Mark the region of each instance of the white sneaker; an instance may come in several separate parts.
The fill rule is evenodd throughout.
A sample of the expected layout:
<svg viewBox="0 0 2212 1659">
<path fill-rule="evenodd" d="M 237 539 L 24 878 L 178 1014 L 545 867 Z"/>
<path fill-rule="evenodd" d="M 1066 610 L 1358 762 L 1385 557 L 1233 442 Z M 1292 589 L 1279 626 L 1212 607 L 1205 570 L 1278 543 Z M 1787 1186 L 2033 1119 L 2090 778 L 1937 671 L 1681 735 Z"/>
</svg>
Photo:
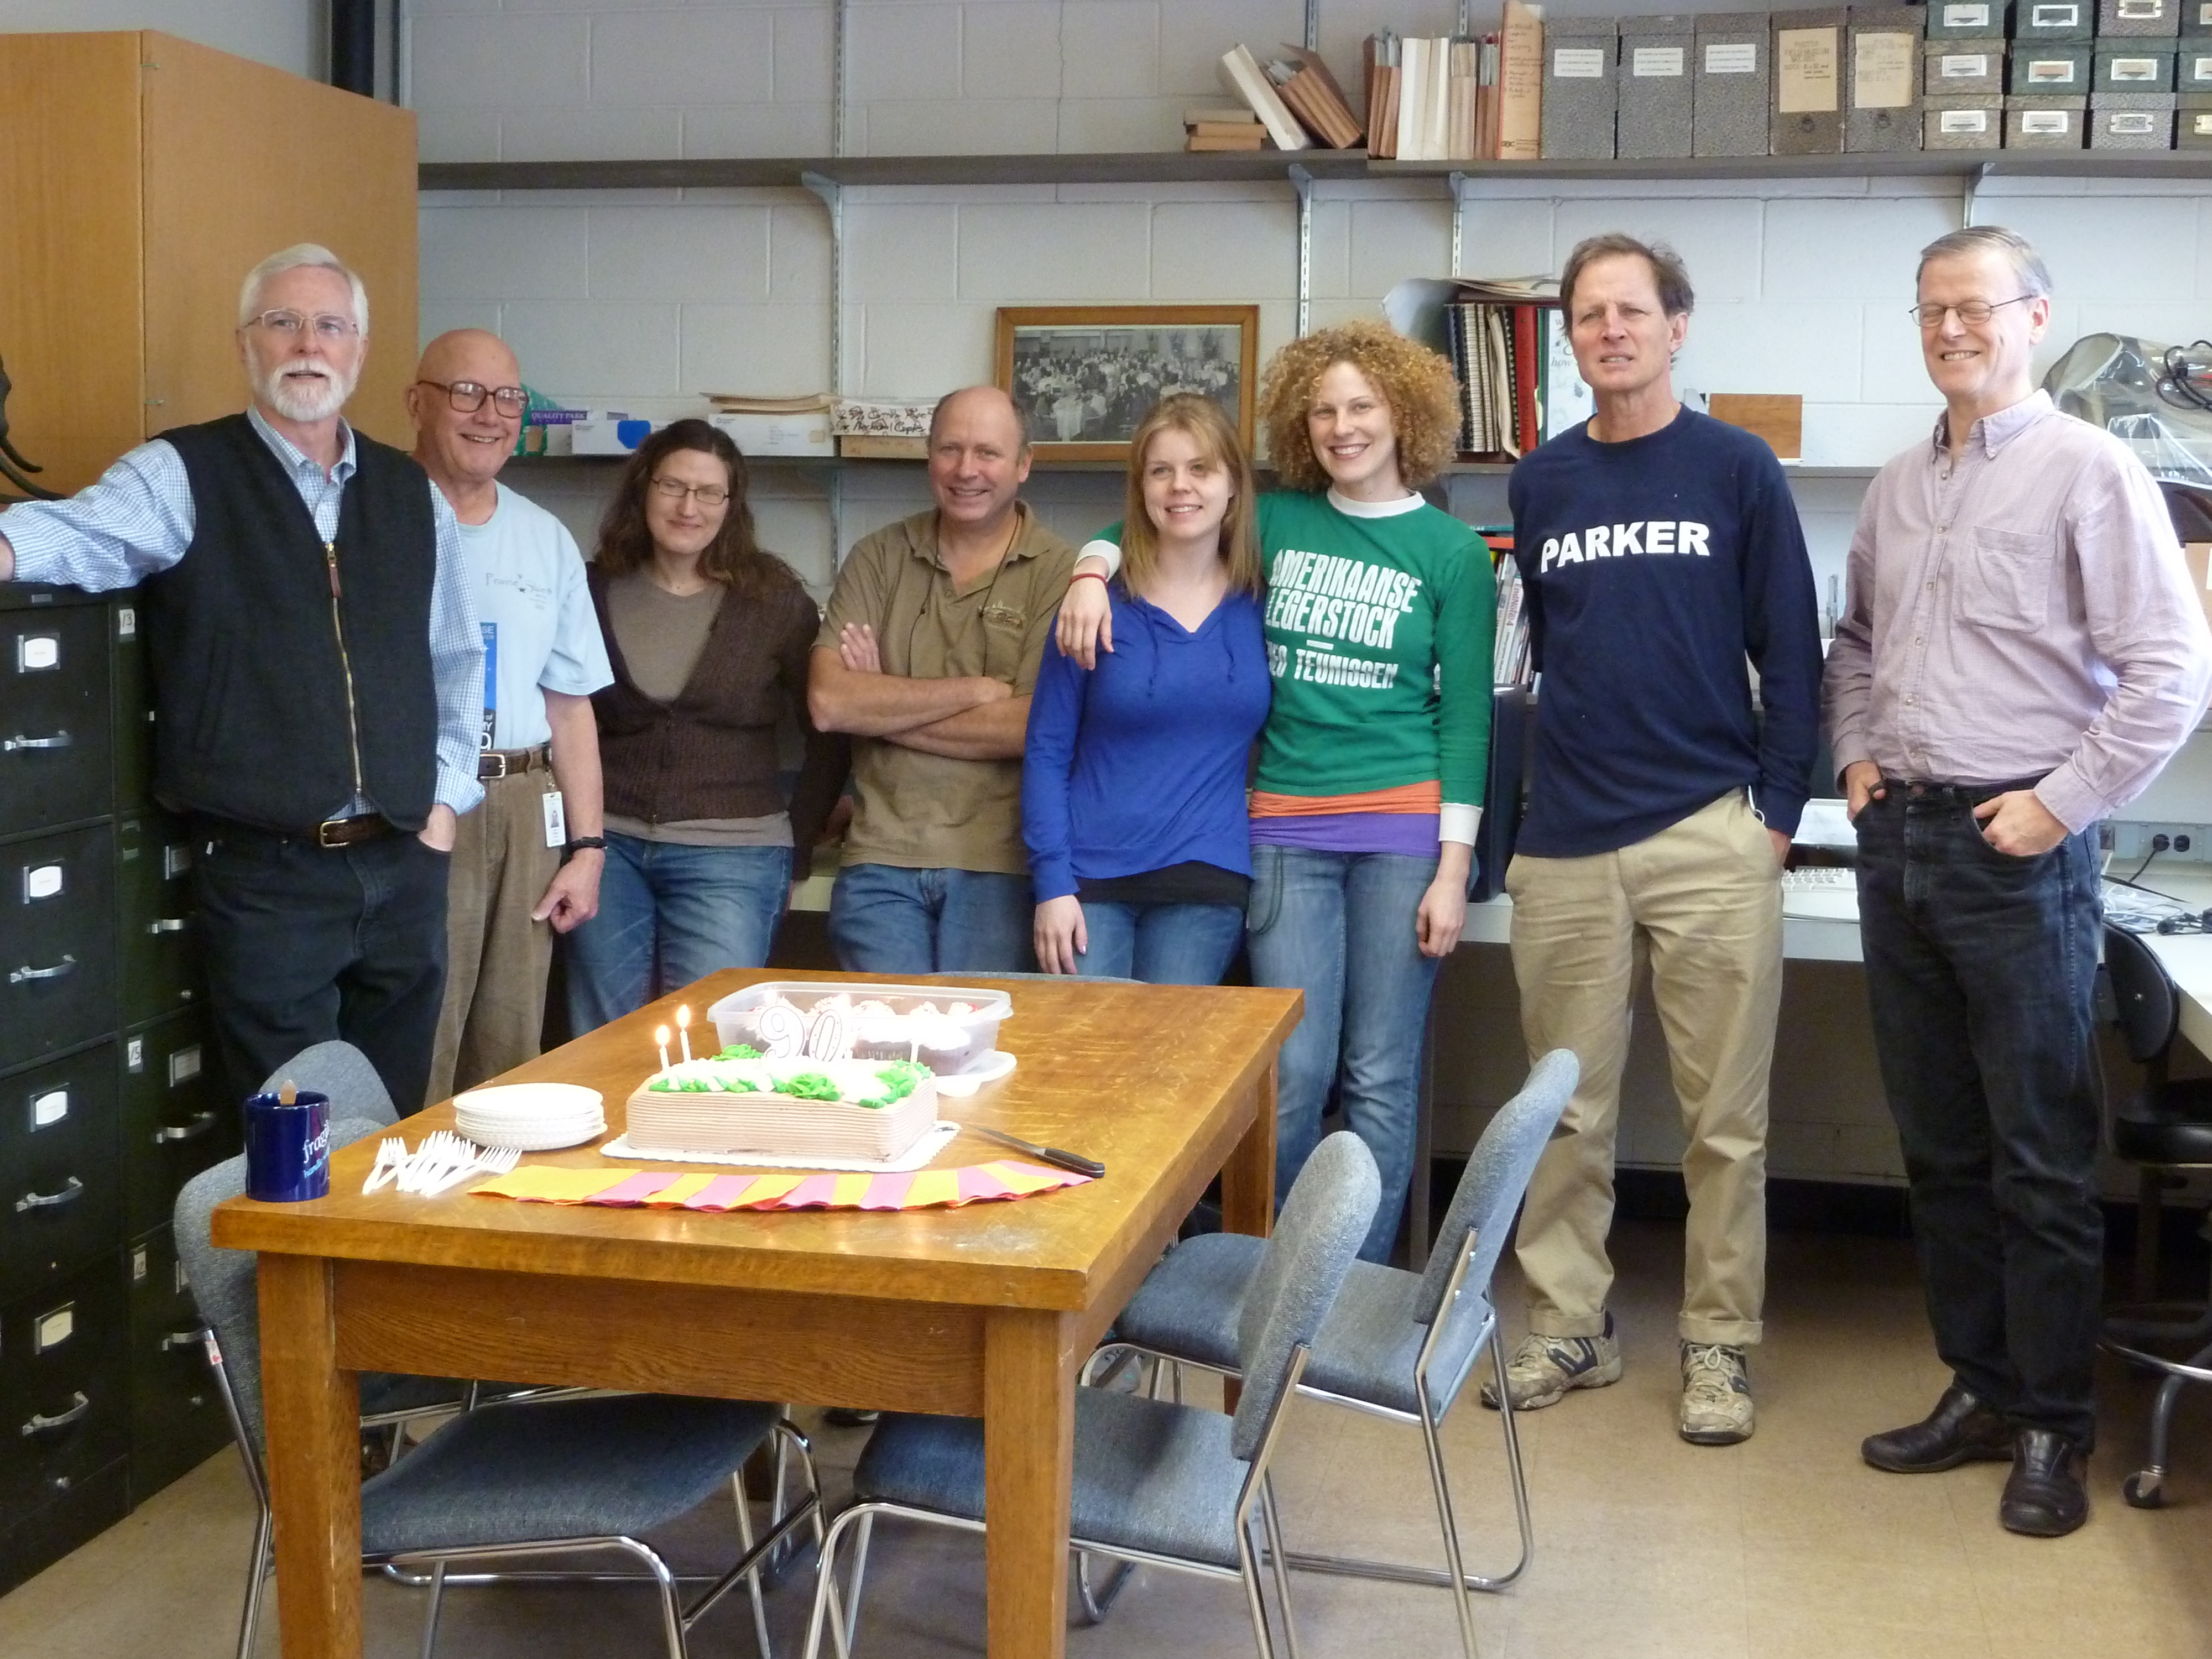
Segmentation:
<svg viewBox="0 0 2212 1659">
<path fill-rule="evenodd" d="M 1696 1444 L 1723 1445 L 1738 1443 L 1750 1437 L 1754 1429 L 1754 1410 L 1743 1350 L 1731 1346 L 1682 1341 L 1680 1348 L 1683 1385 L 1680 1423 L 1681 1438 Z"/>
<path fill-rule="evenodd" d="M 1537 1410 L 1558 1402 L 1571 1389 L 1600 1388 L 1619 1381 L 1624 1370 L 1612 1316 L 1607 1311 L 1602 1333 L 1595 1337 L 1555 1337 L 1530 1334 L 1522 1339 L 1506 1367 L 1506 1382 L 1515 1410 Z M 1495 1410 L 1499 1403 L 1495 1375 L 1483 1383 L 1480 1395 L 1483 1404 Z"/>
</svg>

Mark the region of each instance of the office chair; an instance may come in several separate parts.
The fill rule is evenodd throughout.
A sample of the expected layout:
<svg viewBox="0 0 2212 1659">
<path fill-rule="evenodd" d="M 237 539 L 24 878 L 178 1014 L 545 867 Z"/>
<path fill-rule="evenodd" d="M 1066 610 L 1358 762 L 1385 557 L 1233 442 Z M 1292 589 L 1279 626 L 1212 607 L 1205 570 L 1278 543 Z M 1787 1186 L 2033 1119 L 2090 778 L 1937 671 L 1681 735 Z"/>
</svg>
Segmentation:
<svg viewBox="0 0 2212 1659">
<path fill-rule="evenodd" d="M 1237 1358 L 1246 1385 L 1234 1415 L 1090 1387 L 1077 1388 L 1070 1537 L 1072 1549 L 1243 1583 L 1260 1659 L 1273 1659 L 1277 1651 L 1263 1597 L 1255 1530 L 1264 1528 L 1288 1659 L 1298 1653 L 1270 1470 L 1290 1399 L 1379 1203 L 1380 1179 L 1371 1154 L 1356 1135 L 1339 1132 L 1321 1142 L 1287 1198 L 1238 1322 Z M 822 1553 L 805 1653 L 817 1659 L 825 1626 L 848 1655 L 874 1516 L 884 1513 L 974 1532 L 986 1529 L 984 1424 L 973 1419 L 886 1414 L 854 1471 L 854 1501 L 830 1527 Z M 848 1530 L 856 1529 L 848 1617 L 836 1583 L 836 1553 Z"/>
<path fill-rule="evenodd" d="M 2162 1218 L 2161 1186 L 2167 1170 L 2212 1167 L 2212 1079 L 2173 1081 L 2168 1075 L 2169 1054 L 2179 1027 L 2179 998 L 2161 963 L 2142 939 L 2119 928 L 2105 928 L 2106 967 L 2115 1006 L 2116 1022 L 2129 1057 L 2145 1068 L 2144 1087 L 2134 1098 L 2121 1103 L 2106 1085 L 2108 1140 L 2113 1153 L 2139 1167 L 2137 1295 L 2155 1295 L 2157 1242 Z M 2123 1496 L 2136 1508 L 2162 1506 L 2172 1419 L 2183 1386 L 2191 1382 L 2212 1382 L 2212 1285 L 2203 1305 L 2145 1303 L 2111 1310 L 2105 1322 L 2102 1346 L 2130 1364 L 2163 1376 L 2152 1412 L 2146 1467 L 2123 1480 Z M 2188 1349 L 2186 1360 L 2169 1358 L 2143 1349 L 2144 1342 Z"/>
<path fill-rule="evenodd" d="M 411 1453 L 362 1485 L 362 1565 L 428 1571 L 429 1592 L 422 1653 L 432 1659 L 449 1563 L 521 1559 L 598 1550 L 623 1551 L 638 1559 L 659 1593 L 661 1632 L 670 1659 L 686 1659 L 685 1633 L 732 1587 L 747 1584 L 761 1659 L 771 1659 L 760 1579 L 770 1553 L 817 1511 L 819 1486 L 807 1444 L 774 1405 L 655 1395 L 582 1395 L 491 1405 L 459 1413 Z M 245 1191 L 245 1159 L 239 1156 L 200 1172 L 179 1194 L 174 1238 L 203 1320 L 205 1352 L 258 1510 L 238 1643 L 239 1659 L 251 1659 L 271 1553 L 273 1524 L 262 1450 L 264 1435 L 259 1357 L 257 1255 L 212 1246 L 211 1218 L 216 1206 Z M 727 1485 L 733 1490 L 742 1555 L 688 1608 L 679 1604 L 677 1576 L 639 1535 L 688 1514 Z M 756 1544 L 741 1473 L 745 1462 L 771 1435 L 798 1451 L 809 1492 Z M 353 1118 L 331 1124 L 333 1148 L 378 1131 L 374 1121 Z M 544 1578 L 610 1583 L 617 1574 L 544 1574 Z"/>
<path fill-rule="evenodd" d="M 1467 1574 L 1441 1443 L 1440 1427 L 1486 1345 L 1501 1376 L 1507 1361 L 1490 1291 L 1492 1275 L 1528 1180 L 1576 1086 L 1579 1070 L 1572 1053 L 1559 1049 L 1540 1060 L 1521 1091 L 1497 1112 L 1470 1158 L 1425 1272 L 1419 1274 L 1370 1263 L 1354 1263 L 1296 1391 L 1306 1397 L 1421 1428 L 1447 1565 L 1444 1571 L 1330 1555 L 1291 1554 L 1289 1565 L 1306 1570 L 1452 1589 L 1466 1655 L 1476 1659 L 1470 1590 L 1502 1591 L 1518 1577 L 1533 1555 L 1533 1532 L 1514 1410 L 1502 1397 L 1499 1415 L 1521 1542 L 1520 1559 L 1496 1578 Z M 1237 1374 L 1236 1332 L 1258 1279 L 1263 1242 L 1237 1235 L 1213 1235 L 1181 1243 L 1154 1268 L 1115 1323 L 1115 1338 L 1093 1355 L 1092 1364 L 1132 1350 L 1176 1366 L 1188 1364 L 1226 1375 Z"/>
</svg>

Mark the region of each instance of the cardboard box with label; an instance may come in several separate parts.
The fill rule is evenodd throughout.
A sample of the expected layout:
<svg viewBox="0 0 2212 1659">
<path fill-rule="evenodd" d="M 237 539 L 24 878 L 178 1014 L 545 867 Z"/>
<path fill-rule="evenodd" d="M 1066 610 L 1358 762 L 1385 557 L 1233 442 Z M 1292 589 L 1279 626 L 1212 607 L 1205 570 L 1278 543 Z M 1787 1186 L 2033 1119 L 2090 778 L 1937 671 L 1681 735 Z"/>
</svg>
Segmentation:
<svg viewBox="0 0 2212 1659">
<path fill-rule="evenodd" d="M 1546 18 L 1543 25 L 1544 71 L 1541 96 L 1541 153 L 1543 159 L 1614 159 L 1619 33 L 1618 21 L 1609 17 Z"/>
<path fill-rule="evenodd" d="M 1929 150 L 1972 150 L 2001 149 L 2004 123 L 2003 98 L 1996 93 L 1949 97 L 1929 96 L 1923 100 L 1923 148 Z"/>
<path fill-rule="evenodd" d="M 1692 70 L 1696 45 L 1695 19 L 1686 15 L 1623 18 L 1620 41 L 1618 94 L 1617 155 L 1628 159 L 1687 158 L 1693 146 L 1693 98 Z"/>
<path fill-rule="evenodd" d="M 2212 93 L 2183 93 L 2177 98 L 2178 110 L 2176 148 L 2186 150 L 2212 150 Z"/>
<path fill-rule="evenodd" d="M 1921 136 L 1919 118 L 1923 6 L 1855 6 L 1850 9 L 1848 33 L 1846 149 L 1853 153 L 1919 149 Z"/>
<path fill-rule="evenodd" d="M 2090 146 L 2091 149 L 2164 150 L 2173 149 L 2177 95 L 2171 93 L 2107 93 L 2093 94 L 2090 109 Z"/>
<path fill-rule="evenodd" d="M 2086 143 L 2087 97 L 2070 98 L 2031 94 L 2006 98 L 2003 148 L 2019 149 L 2081 149 Z"/>
<path fill-rule="evenodd" d="M 1790 155 L 1840 154 L 1844 149 L 1844 38 L 1849 14 L 1841 8 L 1773 12 L 1774 111 L 1771 133 L 1773 154 Z"/>
<path fill-rule="evenodd" d="M 1959 40 L 2002 39 L 2007 35 L 2011 8 L 2002 0 L 1936 0 L 1927 7 L 1925 33 L 1929 40 Z"/>
<path fill-rule="evenodd" d="M 2163 93 L 2175 90 L 2176 52 L 2173 41 L 2145 40 L 2112 44 L 2099 43 L 2094 51 L 2091 95 L 2107 93 Z"/>
<path fill-rule="evenodd" d="M 2004 92 L 2007 43 L 2001 40 L 1930 40 L 1924 48 L 1923 88 L 1929 100 Z"/>
<path fill-rule="evenodd" d="M 1693 154 L 1703 158 L 1768 155 L 1771 143 L 1771 30 L 1768 13 L 1697 14 L 1695 26 L 1692 85 Z"/>
<path fill-rule="evenodd" d="M 2014 96 L 2083 97 L 2088 94 L 2094 56 L 2089 43 L 2020 43 L 2016 42 L 2007 64 L 2007 91 Z"/>
<path fill-rule="evenodd" d="M 2096 32 L 2099 37 L 2134 37 L 2152 38 L 2172 36 L 2179 33 L 2182 0 L 2100 0 Z"/>
</svg>

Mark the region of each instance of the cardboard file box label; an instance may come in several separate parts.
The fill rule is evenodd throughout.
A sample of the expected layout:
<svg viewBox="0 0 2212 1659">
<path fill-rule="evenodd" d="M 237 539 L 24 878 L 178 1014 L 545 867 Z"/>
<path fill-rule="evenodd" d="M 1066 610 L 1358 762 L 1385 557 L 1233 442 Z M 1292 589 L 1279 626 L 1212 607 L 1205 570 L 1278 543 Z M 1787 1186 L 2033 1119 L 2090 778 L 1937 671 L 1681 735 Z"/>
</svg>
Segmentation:
<svg viewBox="0 0 2212 1659">
<path fill-rule="evenodd" d="M 2191 90 L 2212 89 L 2212 54 L 2192 53 L 2183 56 L 2180 64 L 2180 76 L 2185 88 Z"/>
<path fill-rule="evenodd" d="M 1907 107 L 1916 101 L 1914 70 L 1919 46 L 1916 37 L 1900 33 L 1881 32 L 1858 34 L 1854 44 L 1854 109 L 1882 109 Z"/>
<path fill-rule="evenodd" d="M 2039 136 L 2059 136 L 2066 134 L 2074 126 L 2075 118 L 2071 112 L 2062 110 L 2027 110 L 2020 112 L 2020 127 L 2024 133 Z"/>
<path fill-rule="evenodd" d="M 2092 19 L 2085 15 L 2082 0 L 2039 0 L 2029 7 L 2027 27 L 2039 33 L 2045 31 L 2085 29 L 2094 27 Z"/>
<path fill-rule="evenodd" d="M 2014 78 L 2017 89 L 2070 93 L 2080 90 L 2087 82 L 2079 58 L 2070 56 L 2054 58 L 2031 58 L 2019 60 L 2019 71 Z"/>
<path fill-rule="evenodd" d="M 1965 80 L 1981 81 L 1991 78 L 1990 55 L 1986 53 L 1960 54 L 1944 53 L 1937 58 L 1939 78 L 1948 82 Z"/>
<path fill-rule="evenodd" d="M 2212 0 L 2196 0 L 2188 9 L 2185 27 L 2189 32 L 2212 33 Z"/>
<path fill-rule="evenodd" d="M 1974 3 L 1946 3 L 1940 7 L 1942 26 L 1946 29 L 1963 32 L 1969 30 L 1987 31 L 2000 26 L 1991 21 L 1992 6 L 1984 0 L 1975 0 Z"/>
<path fill-rule="evenodd" d="M 1632 76 L 1640 78 L 1667 77 L 1682 77 L 1686 73 L 1686 52 L 1681 47 L 1638 47 L 1633 49 L 1631 62 Z"/>
<path fill-rule="evenodd" d="M 1553 75 L 1554 79 L 1602 79 L 1606 70 L 1607 54 L 1599 48 L 1555 48 L 1553 56 Z"/>
<path fill-rule="evenodd" d="M 2115 84 L 2142 83 L 2143 89 L 2155 89 L 2155 83 L 2162 80 L 2160 58 L 2153 57 L 2109 58 L 2106 78 Z"/>
<path fill-rule="evenodd" d="M 1782 114 L 1825 113 L 1838 111 L 1838 30 L 1833 27 L 1781 29 L 1777 31 L 1778 108 Z"/>
<path fill-rule="evenodd" d="M 1757 74 L 1759 69 L 1757 46 L 1752 43 L 1712 44 L 1704 47 L 1704 72 L 1709 76 Z"/>
<path fill-rule="evenodd" d="M 1947 136 L 1980 135 L 1990 131 L 1990 111 L 1978 109 L 1968 110 L 1945 110 L 1937 112 L 1937 131 Z"/>
<path fill-rule="evenodd" d="M 2154 112 L 2114 111 L 2106 112 L 2104 131 L 2113 136 L 2148 137 L 2154 131 L 2157 118 Z"/>
</svg>

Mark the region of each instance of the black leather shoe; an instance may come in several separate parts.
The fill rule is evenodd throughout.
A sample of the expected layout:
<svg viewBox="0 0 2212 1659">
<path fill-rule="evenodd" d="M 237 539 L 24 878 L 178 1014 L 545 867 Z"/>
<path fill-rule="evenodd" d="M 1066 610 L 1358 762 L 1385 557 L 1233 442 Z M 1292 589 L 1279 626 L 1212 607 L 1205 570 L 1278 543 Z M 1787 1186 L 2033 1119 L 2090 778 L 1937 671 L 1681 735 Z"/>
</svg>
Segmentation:
<svg viewBox="0 0 2212 1659">
<path fill-rule="evenodd" d="M 2064 1435 L 2049 1429 L 2023 1428 L 2018 1431 L 2014 1455 L 2014 1467 L 2005 1486 L 1998 1510 L 2001 1523 L 2008 1531 L 2038 1537 L 2061 1537 L 2080 1528 L 2087 1518 L 2089 1504 L 2085 1480 L 2086 1455 Z"/>
<path fill-rule="evenodd" d="M 1939 1472 L 1973 1461 L 2008 1461 L 2014 1456 L 2014 1433 L 1998 1413 L 1964 1389 L 1954 1385 L 1945 1391 L 1933 1413 L 1923 1422 L 1867 1437 L 1862 1444 L 1862 1457 L 1871 1466 L 1889 1472 L 1905 1474 Z"/>
</svg>

